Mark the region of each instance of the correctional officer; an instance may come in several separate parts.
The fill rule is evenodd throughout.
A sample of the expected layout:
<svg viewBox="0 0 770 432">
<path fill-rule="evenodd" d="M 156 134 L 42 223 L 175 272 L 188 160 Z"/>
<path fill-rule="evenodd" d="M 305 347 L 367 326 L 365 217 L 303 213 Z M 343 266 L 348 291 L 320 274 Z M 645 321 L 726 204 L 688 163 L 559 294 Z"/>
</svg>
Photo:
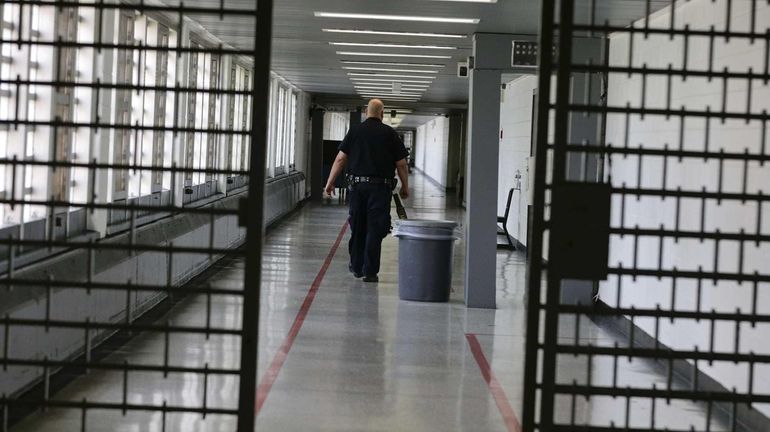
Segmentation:
<svg viewBox="0 0 770 432">
<path fill-rule="evenodd" d="M 333 165 L 325 190 L 328 195 L 333 195 L 336 180 L 346 167 L 350 189 L 349 196 L 349 223 L 351 230 L 351 238 L 349 242 L 350 263 L 349 268 L 355 277 L 364 277 L 364 282 L 378 282 L 382 241 L 389 231 L 391 221 L 390 214 L 390 203 L 392 192 L 395 186 L 394 175 L 396 171 L 401 182 L 400 195 L 405 198 L 409 197 L 408 177 L 407 150 L 395 130 L 382 122 L 384 114 L 384 106 L 381 100 L 372 99 L 367 106 L 367 119 L 360 124 L 352 127 L 338 148 L 339 152 Z"/>
</svg>

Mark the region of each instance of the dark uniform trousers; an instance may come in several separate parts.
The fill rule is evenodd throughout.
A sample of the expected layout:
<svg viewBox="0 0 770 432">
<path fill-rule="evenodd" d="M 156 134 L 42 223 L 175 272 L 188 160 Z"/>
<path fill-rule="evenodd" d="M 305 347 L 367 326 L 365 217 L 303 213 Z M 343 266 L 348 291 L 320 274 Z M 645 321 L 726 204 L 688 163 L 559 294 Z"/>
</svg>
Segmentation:
<svg viewBox="0 0 770 432">
<path fill-rule="evenodd" d="M 359 183 L 351 186 L 349 198 L 349 222 L 351 230 L 351 238 L 349 242 L 350 262 L 353 272 L 373 277 L 379 273 L 382 241 L 388 234 L 390 227 L 390 208 L 391 190 L 389 185 L 366 183 Z"/>
</svg>

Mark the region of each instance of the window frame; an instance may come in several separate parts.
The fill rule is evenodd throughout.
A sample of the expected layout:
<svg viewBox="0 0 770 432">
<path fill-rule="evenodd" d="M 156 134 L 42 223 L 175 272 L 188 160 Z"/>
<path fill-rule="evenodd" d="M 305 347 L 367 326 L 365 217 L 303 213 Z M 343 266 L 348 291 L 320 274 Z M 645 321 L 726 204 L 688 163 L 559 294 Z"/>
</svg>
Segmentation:
<svg viewBox="0 0 770 432">
<path fill-rule="evenodd" d="M 77 42 L 78 32 L 78 25 L 80 20 L 79 5 L 63 7 L 57 6 L 55 10 L 56 17 L 54 34 L 56 38 L 70 42 Z M 55 122 L 68 123 L 74 122 L 76 97 L 75 96 L 75 87 L 65 85 L 54 89 L 54 93 L 52 105 L 52 117 Z M 75 128 L 64 126 L 54 126 L 52 131 L 51 150 L 52 160 L 58 162 L 68 162 L 72 160 L 75 135 Z M 56 82 L 75 83 L 78 74 L 77 48 L 65 48 L 59 47 L 54 64 L 54 73 Z M 51 171 L 50 194 L 53 201 L 69 201 L 71 194 L 71 169 L 54 168 Z M 67 25 L 67 29 L 62 29 L 63 25 Z M 64 68 L 64 76 L 61 75 Z"/>
<path fill-rule="evenodd" d="M 207 133 L 207 144 L 204 150 L 205 167 L 209 169 L 216 168 L 219 162 L 219 151 L 220 133 Z M 222 58 L 220 55 L 208 54 L 209 58 L 209 76 L 208 89 L 220 89 L 222 77 Z M 221 112 L 221 95 L 218 93 L 213 95 L 209 92 L 208 99 L 208 129 L 213 130 L 218 130 Z M 205 183 L 216 181 L 216 175 L 207 172 L 204 176 Z"/>
<path fill-rule="evenodd" d="M 251 123 L 251 104 L 252 96 L 248 95 L 249 96 L 242 96 L 242 110 L 241 131 L 245 131 L 249 130 Z M 250 145 L 251 143 L 249 135 L 241 135 L 241 153 L 240 155 L 241 161 L 240 165 L 242 170 L 248 170 L 250 165 L 248 156 L 250 152 Z M 242 85 L 242 90 L 247 92 L 251 91 L 252 83 L 251 83 L 253 72 L 250 68 L 244 68 L 244 71 Z"/>
<path fill-rule="evenodd" d="M 293 91 L 291 95 L 291 102 L 290 106 L 291 112 L 291 137 L 289 145 L 289 154 L 287 160 L 288 168 L 290 172 L 295 171 L 296 167 L 296 149 L 298 130 L 298 126 L 299 100 L 299 91 Z"/>
<path fill-rule="evenodd" d="M 287 130 L 287 119 L 286 96 L 290 93 L 290 89 L 282 83 L 278 82 L 278 89 L 276 97 L 277 102 L 275 106 L 275 110 L 277 114 L 276 122 L 275 149 L 273 163 L 272 163 L 275 176 L 281 175 L 285 173 L 285 149 Z"/>
<path fill-rule="evenodd" d="M 159 87 L 167 87 L 170 64 L 169 51 L 161 49 L 170 47 L 172 32 L 170 28 L 162 23 L 157 22 L 157 45 L 160 49 L 156 51 L 155 68 L 155 85 Z M 168 138 L 166 131 L 157 130 L 153 132 L 152 143 L 152 166 L 156 168 L 163 167 L 165 164 L 166 142 Z M 154 94 L 154 103 L 153 124 L 156 128 L 166 126 L 167 118 L 168 102 L 169 96 L 166 91 L 156 91 Z M 152 171 L 150 183 L 151 187 L 150 192 L 153 193 L 161 192 L 164 188 L 164 171 Z"/>
<path fill-rule="evenodd" d="M 135 71 L 134 49 L 116 49 L 116 69 L 115 82 L 119 84 L 133 84 Z M 113 153 L 112 161 L 116 165 L 128 165 L 130 160 L 131 137 L 130 128 L 114 128 L 113 133 L 113 139 L 112 143 Z M 114 104 L 115 108 L 114 119 L 116 125 L 130 125 L 132 118 L 132 89 L 115 89 L 114 94 Z M 124 41 L 126 46 L 133 46 L 135 42 L 136 13 L 132 10 L 121 10 L 118 14 L 118 23 L 116 37 L 118 41 Z M 127 169 L 112 169 L 112 201 L 127 200 L 129 191 L 129 173 Z"/>
</svg>

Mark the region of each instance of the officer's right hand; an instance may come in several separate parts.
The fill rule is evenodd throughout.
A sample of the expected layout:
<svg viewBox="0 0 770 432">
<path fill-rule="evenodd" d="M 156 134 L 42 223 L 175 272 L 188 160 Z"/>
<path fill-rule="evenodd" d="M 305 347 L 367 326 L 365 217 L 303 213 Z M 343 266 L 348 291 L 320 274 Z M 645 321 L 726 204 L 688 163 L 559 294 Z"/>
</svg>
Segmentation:
<svg viewBox="0 0 770 432">
<path fill-rule="evenodd" d="M 328 196 L 334 196 L 334 185 L 332 184 L 327 184 L 325 188 L 325 191 Z"/>
<path fill-rule="evenodd" d="M 409 189 L 406 187 L 401 186 L 400 193 L 401 198 L 407 199 L 409 196 Z"/>
</svg>

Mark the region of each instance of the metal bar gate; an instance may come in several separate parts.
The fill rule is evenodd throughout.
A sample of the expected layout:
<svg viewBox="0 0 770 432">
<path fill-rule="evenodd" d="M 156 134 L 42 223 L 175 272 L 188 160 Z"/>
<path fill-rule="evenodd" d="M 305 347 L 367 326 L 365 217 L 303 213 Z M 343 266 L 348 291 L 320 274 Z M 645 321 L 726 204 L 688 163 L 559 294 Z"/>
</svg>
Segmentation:
<svg viewBox="0 0 770 432">
<path fill-rule="evenodd" d="M 770 105 L 770 1 L 688 1 L 544 0 L 541 21 L 535 184 L 533 224 L 531 228 L 527 342 L 523 426 L 525 431 L 711 431 L 768 430 L 770 411 L 770 347 L 767 342 L 770 325 L 770 194 L 770 156 L 768 126 Z M 639 19 L 630 23 L 613 20 L 613 8 L 637 9 Z M 659 371 L 659 379 L 635 379 L 634 368 L 641 364 Z M 590 321 L 614 328 L 617 338 L 603 338 L 585 324 Z M 693 422 L 684 414 L 694 411 L 701 413 Z"/>
<path fill-rule="evenodd" d="M 264 185 L 272 11 L 272 0 L 119 1 L 115 0 L 4 0 L 0 6 L 0 351 L 0 431 L 12 430 L 43 411 L 58 418 L 57 430 L 95 430 L 94 416 L 100 416 L 99 424 L 138 421 L 161 430 L 209 430 L 207 419 L 228 430 L 254 431 Z M 245 280 L 204 283 L 195 277 L 228 255 L 245 260 Z M 193 296 L 203 306 L 194 319 L 178 323 L 164 318 L 164 311 Z M 107 394 L 62 389 L 76 378 L 115 383 Z M 153 348 L 140 360 L 126 361 L 120 347 L 135 336 Z M 232 320 L 212 318 L 212 304 L 232 304 Z M 213 346 L 229 346 L 236 355 L 225 362 L 211 352 Z M 173 355 L 182 346 L 190 348 L 184 357 Z M 182 393 L 174 389 L 181 380 L 187 384 Z"/>
</svg>

